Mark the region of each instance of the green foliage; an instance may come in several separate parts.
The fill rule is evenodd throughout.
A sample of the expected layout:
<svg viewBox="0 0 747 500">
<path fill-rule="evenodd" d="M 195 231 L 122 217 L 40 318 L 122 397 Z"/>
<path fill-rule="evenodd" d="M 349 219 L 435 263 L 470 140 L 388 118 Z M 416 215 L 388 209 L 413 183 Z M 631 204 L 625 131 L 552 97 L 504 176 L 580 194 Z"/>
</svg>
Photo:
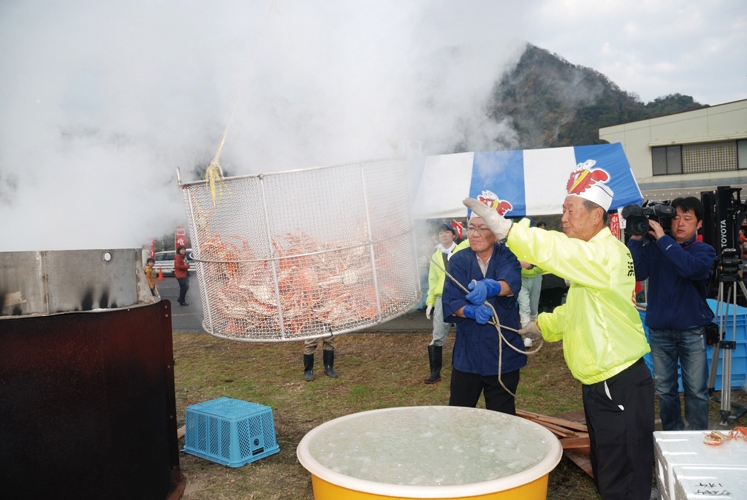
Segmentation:
<svg viewBox="0 0 747 500">
<path fill-rule="evenodd" d="M 557 55 L 530 44 L 514 69 L 506 74 L 494 88 L 489 115 L 497 121 L 509 118 L 518 134 L 520 149 L 572 146 L 604 143 L 598 137 L 599 128 L 705 107 L 694 101 L 692 97 L 678 94 L 660 97 L 645 105 L 636 94 L 624 91 L 602 74 L 592 69 L 570 63 Z"/>
</svg>

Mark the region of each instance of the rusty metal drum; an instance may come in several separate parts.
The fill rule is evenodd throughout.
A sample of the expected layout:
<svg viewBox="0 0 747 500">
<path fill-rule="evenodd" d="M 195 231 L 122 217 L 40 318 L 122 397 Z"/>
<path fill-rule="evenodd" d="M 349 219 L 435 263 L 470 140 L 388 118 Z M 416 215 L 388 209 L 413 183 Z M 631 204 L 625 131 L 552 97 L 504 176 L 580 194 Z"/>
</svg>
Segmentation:
<svg viewBox="0 0 747 500">
<path fill-rule="evenodd" d="M 4 499 L 50 498 L 61 499 L 81 499 L 160 500 L 178 498 L 184 485 L 179 466 L 170 302 L 153 300 L 143 273 L 140 249 L 0 252 L 0 471 L 0 496 Z"/>
</svg>

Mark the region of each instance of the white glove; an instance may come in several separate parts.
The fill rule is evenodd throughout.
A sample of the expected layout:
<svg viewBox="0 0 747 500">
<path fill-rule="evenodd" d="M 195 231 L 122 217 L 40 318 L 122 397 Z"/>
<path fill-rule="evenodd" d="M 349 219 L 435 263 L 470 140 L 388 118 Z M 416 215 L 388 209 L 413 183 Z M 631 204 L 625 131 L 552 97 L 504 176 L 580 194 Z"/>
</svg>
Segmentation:
<svg viewBox="0 0 747 500">
<path fill-rule="evenodd" d="M 507 236 L 513 222 L 498 214 L 497 211 L 487 206 L 478 200 L 471 198 L 466 198 L 462 203 L 469 208 L 480 217 L 484 220 L 487 225 L 499 240 L 503 239 Z"/>
<path fill-rule="evenodd" d="M 525 327 L 521 328 L 518 332 L 522 337 L 533 339 L 538 339 L 542 337 L 541 334 L 536 325 L 536 322 L 530 321 Z"/>
<path fill-rule="evenodd" d="M 431 319 L 431 313 L 433 309 L 433 306 L 431 305 L 427 305 L 426 310 L 426 317 L 427 319 Z"/>
</svg>

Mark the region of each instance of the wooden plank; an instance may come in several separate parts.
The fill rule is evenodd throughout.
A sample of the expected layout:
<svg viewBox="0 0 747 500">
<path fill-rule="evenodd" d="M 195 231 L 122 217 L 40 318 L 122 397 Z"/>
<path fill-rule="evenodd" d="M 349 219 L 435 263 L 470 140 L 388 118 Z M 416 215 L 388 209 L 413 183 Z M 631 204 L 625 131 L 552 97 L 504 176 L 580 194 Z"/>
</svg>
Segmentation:
<svg viewBox="0 0 747 500">
<path fill-rule="evenodd" d="M 576 433 L 570 430 L 532 418 L 522 417 L 544 427 L 560 438 L 578 437 Z"/>
<path fill-rule="evenodd" d="M 585 437 L 567 438 L 559 440 L 563 449 L 572 448 L 588 448 L 590 445 L 590 440 L 588 436 Z"/>
<path fill-rule="evenodd" d="M 585 424 L 585 414 L 583 410 L 575 410 L 573 411 L 563 412 L 550 415 L 555 418 L 558 418 L 578 423 Z"/>
<path fill-rule="evenodd" d="M 516 410 L 517 415 L 531 420 L 545 422 L 558 426 L 582 432 L 587 432 L 587 426 L 580 423 L 558 418 L 534 413 L 521 410 Z"/>
<path fill-rule="evenodd" d="M 593 478 L 593 473 L 591 464 L 589 456 L 568 450 L 564 450 L 564 455 L 568 458 L 578 466 L 591 477 Z"/>
<path fill-rule="evenodd" d="M 516 415 L 525 418 L 529 418 L 527 419 L 533 420 L 542 415 L 524 410 L 522 410 L 516 409 Z"/>
<path fill-rule="evenodd" d="M 586 432 L 587 430 L 585 425 L 546 416 L 521 410 L 517 410 L 516 415 L 543 426 L 557 435 L 563 437 L 575 437 L 578 433 L 574 431 Z"/>
<path fill-rule="evenodd" d="M 546 428 L 552 432 L 557 436 L 564 438 L 570 438 L 577 437 L 577 434 L 570 430 L 541 421 L 535 419 L 534 422 Z"/>
<path fill-rule="evenodd" d="M 177 439 L 180 439 L 184 437 L 186 432 L 186 425 L 183 426 L 177 429 Z"/>
<path fill-rule="evenodd" d="M 577 448 L 569 448 L 562 451 L 566 451 L 589 456 L 590 454 L 590 448 L 586 447 L 581 447 Z"/>
<path fill-rule="evenodd" d="M 573 422 L 565 420 L 558 419 L 550 417 L 541 417 L 536 420 L 546 422 L 563 427 L 576 431 L 585 432 L 588 430 L 586 425 Z"/>
</svg>

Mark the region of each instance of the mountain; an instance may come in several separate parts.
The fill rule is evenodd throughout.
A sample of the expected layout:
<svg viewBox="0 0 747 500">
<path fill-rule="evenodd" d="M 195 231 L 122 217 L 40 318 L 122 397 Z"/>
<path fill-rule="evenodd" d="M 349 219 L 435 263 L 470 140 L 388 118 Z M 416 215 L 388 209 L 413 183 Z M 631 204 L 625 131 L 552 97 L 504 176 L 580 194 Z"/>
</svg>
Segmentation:
<svg viewBox="0 0 747 500">
<path fill-rule="evenodd" d="M 572 64 L 556 54 L 530 44 L 513 70 L 505 74 L 495 87 L 488 109 L 489 115 L 497 121 L 509 119 L 517 133 L 520 144 L 518 149 L 524 149 L 599 144 L 598 128 L 707 107 L 694 101 L 692 97 L 679 94 L 673 94 L 658 98 L 648 103 L 643 103 L 637 95 L 621 89 L 604 75 L 590 68 Z"/>
</svg>

